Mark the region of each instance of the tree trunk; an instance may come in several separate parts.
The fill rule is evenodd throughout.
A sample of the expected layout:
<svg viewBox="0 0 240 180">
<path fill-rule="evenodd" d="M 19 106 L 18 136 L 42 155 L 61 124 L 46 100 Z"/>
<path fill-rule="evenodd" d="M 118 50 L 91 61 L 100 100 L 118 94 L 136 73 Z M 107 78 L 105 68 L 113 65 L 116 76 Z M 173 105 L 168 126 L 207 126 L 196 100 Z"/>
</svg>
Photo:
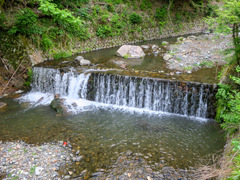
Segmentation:
<svg viewBox="0 0 240 180">
<path fill-rule="evenodd" d="M 240 46 L 239 31 L 239 24 L 235 23 L 233 25 L 232 35 L 233 33 L 233 41 L 235 48 L 235 54 L 236 60 L 238 65 L 240 65 Z"/>
</svg>

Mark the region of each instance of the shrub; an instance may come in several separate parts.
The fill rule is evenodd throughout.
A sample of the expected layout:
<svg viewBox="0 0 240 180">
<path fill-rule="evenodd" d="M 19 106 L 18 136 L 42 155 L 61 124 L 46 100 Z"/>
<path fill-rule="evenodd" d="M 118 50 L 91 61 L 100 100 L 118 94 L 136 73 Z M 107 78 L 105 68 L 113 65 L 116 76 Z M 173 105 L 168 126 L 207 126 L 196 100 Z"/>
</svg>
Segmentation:
<svg viewBox="0 0 240 180">
<path fill-rule="evenodd" d="M 75 15 L 81 18 L 82 19 L 87 20 L 91 20 L 91 15 L 90 17 L 89 13 L 90 15 L 89 8 L 85 7 L 86 8 L 80 8 L 76 10 Z"/>
<path fill-rule="evenodd" d="M 228 85 L 224 85 L 220 84 L 219 86 L 220 86 L 216 95 L 217 100 L 217 111 L 216 120 L 219 122 L 223 122 L 221 126 L 230 134 L 232 134 L 239 130 L 240 124 L 240 120 L 239 122 L 240 116 L 240 91 L 234 89 Z M 239 87 L 240 83 L 240 78 L 236 77 L 231 77 L 231 78 Z M 236 72 L 240 72 L 240 67 L 238 66 L 236 70 L 238 71 Z"/>
<path fill-rule="evenodd" d="M 6 17 L 4 13 L 0 13 L 0 28 L 5 28 L 5 25 Z"/>
<path fill-rule="evenodd" d="M 38 17 L 33 11 L 27 8 L 22 10 L 21 9 L 20 14 L 17 14 L 16 16 L 16 20 L 15 24 L 9 32 L 12 34 L 19 33 L 29 36 L 33 34 L 41 34 L 42 32 L 41 28 L 40 27 L 36 25 L 37 21 L 37 17 Z"/>
<path fill-rule="evenodd" d="M 115 32 L 117 33 L 115 34 L 119 34 L 124 26 L 127 25 L 123 22 L 125 21 L 122 21 L 118 15 L 119 14 L 114 14 L 116 15 L 113 15 L 110 21 L 111 21 L 112 30 Z"/>
<path fill-rule="evenodd" d="M 109 12 L 115 12 L 114 6 L 111 4 L 107 4 L 106 7 Z"/>
<path fill-rule="evenodd" d="M 142 17 L 138 14 L 135 12 L 134 12 L 129 16 L 129 20 L 131 24 L 140 24 L 142 21 Z"/>
<path fill-rule="evenodd" d="M 48 2 L 50 1 L 48 0 L 39 0 L 40 4 L 40 5 L 39 9 L 43 12 L 42 13 L 47 15 L 52 16 L 55 22 L 62 27 L 67 31 L 82 39 L 87 39 L 89 36 L 87 29 L 82 20 L 73 16 L 72 12 L 68 11 L 67 9 L 61 10 L 58 8 L 56 4 Z"/>
<path fill-rule="evenodd" d="M 42 46 L 43 50 L 47 50 L 53 46 L 53 41 L 51 40 L 52 39 L 47 36 L 49 35 L 44 34 L 41 41 L 41 48 Z"/>
<path fill-rule="evenodd" d="M 0 0 L 0 7 L 2 7 L 4 5 L 5 1 L 4 0 Z"/>
<path fill-rule="evenodd" d="M 112 35 L 112 31 L 111 26 L 107 25 L 100 25 L 97 30 L 96 33 L 96 35 L 102 38 L 108 37 Z"/>
<path fill-rule="evenodd" d="M 161 20 L 165 20 L 167 15 L 167 8 L 165 4 L 162 8 L 157 8 L 155 12 L 155 16 L 156 20 L 161 21 Z"/>
</svg>

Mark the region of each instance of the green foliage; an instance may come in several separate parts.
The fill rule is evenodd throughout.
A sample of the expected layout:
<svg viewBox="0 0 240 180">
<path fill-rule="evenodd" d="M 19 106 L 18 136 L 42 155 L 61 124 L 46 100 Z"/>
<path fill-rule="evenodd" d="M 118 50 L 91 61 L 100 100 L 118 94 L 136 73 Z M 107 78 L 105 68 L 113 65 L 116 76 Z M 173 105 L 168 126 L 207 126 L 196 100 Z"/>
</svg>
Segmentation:
<svg viewBox="0 0 240 180">
<path fill-rule="evenodd" d="M 207 21 L 210 27 L 214 29 L 215 29 L 216 32 L 224 33 L 228 34 L 232 33 L 233 37 L 233 40 L 235 48 L 235 58 L 239 66 L 240 64 L 240 40 L 239 36 L 240 20 L 240 4 L 239 0 L 223 0 L 223 5 L 222 5 L 217 9 L 215 10 L 216 14 L 217 17 L 213 18 L 208 18 Z"/>
<path fill-rule="evenodd" d="M 6 17 L 4 13 L 0 13 L 0 28 L 5 28 L 5 25 Z"/>
<path fill-rule="evenodd" d="M 37 166 L 33 166 L 33 168 L 32 166 L 29 173 L 32 174 L 30 175 L 34 174 L 36 167 Z"/>
<path fill-rule="evenodd" d="M 97 36 L 103 38 L 108 37 L 112 35 L 112 29 L 110 25 L 100 25 L 97 30 L 96 33 Z"/>
<path fill-rule="evenodd" d="M 161 21 L 166 19 L 167 15 L 167 7 L 165 5 L 161 8 L 156 8 L 155 14 L 155 18 L 157 21 Z"/>
<path fill-rule="evenodd" d="M 135 12 L 134 12 L 130 14 L 129 19 L 130 23 L 133 24 L 140 24 L 142 21 L 142 17 L 138 14 Z"/>
<path fill-rule="evenodd" d="M 24 81 L 24 85 L 28 88 L 29 88 L 32 81 L 33 71 L 32 73 L 32 68 L 29 67 L 27 73 L 27 77 L 25 83 Z"/>
<path fill-rule="evenodd" d="M 84 8 L 80 8 L 76 10 L 75 15 L 79 17 L 84 20 L 88 20 L 87 21 L 91 20 L 90 12 L 89 8 L 85 7 Z"/>
<path fill-rule="evenodd" d="M 140 9 L 143 11 L 147 9 L 151 9 L 152 7 L 152 6 L 151 2 L 147 0 L 143 0 L 141 4 L 140 5 Z"/>
<path fill-rule="evenodd" d="M 126 23 L 122 20 L 121 19 L 118 14 L 114 14 L 111 19 L 110 22 L 111 22 L 112 30 L 116 33 L 114 34 L 119 35 L 122 29 L 122 28 L 126 26 Z"/>
<path fill-rule="evenodd" d="M 53 57 L 55 58 L 53 59 L 59 60 L 57 59 L 64 58 L 71 56 L 73 54 L 71 52 L 61 51 L 58 53 L 54 53 Z"/>
<path fill-rule="evenodd" d="M 217 114 L 216 118 L 218 122 L 223 122 L 221 126 L 225 129 L 227 133 L 232 134 L 237 131 L 239 130 L 240 124 L 240 120 L 239 122 L 240 116 L 240 91 L 234 89 L 228 85 L 221 85 L 220 83 L 219 88 L 216 97 L 218 101 L 217 102 L 218 109 L 217 110 Z M 232 80 L 238 85 L 240 85 L 240 78 L 236 77 L 231 77 Z M 239 66 L 235 69 L 239 72 L 240 72 L 240 68 Z"/>
<path fill-rule="evenodd" d="M 114 6 L 111 4 L 107 4 L 106 7 L 109 12 L 115 12 Z"/>
<path fill-rule="evenodd" d="M 208 67 L 209 68 L 213 66 L 213 62 L 211 61 L 202 61 L 199 65 L 199 66 L 204 67 Z"/>
<path fill-rule="evenodd" d="M 83 21 L 79 19 L 81 18 L 75 17 L 74 18 L 73 13 L 66 9 L 62 10 L 59 9 L 56 4 L 50 2 L 53 0 L 39 0 L 40 4 L 40 5 L 39 9 L 41 10 L 43 14 L 53 17 L 54 21 L 63 28 L 67 31 L 77 36 L 82 39 L 87 39 L 89 36 L 89 34 L 86 27 L 85 28 Z"/>
<path fill-rule="evenodd" d="M 21 34 L 29 36 L 33 34 L 41 34 L 42 32 L 41 28 L 40 27 L 36 25 L 37 21 L 37 17 L 38 17 L 33 11 L 27 8 L 20 10 L 20 13 L 16 15 L 16 20 L 15 24 L 9 31 L 10 34 L 20 33 Z"/>
<path fill-rule="evenodd" d="M 0 0 L 0 8 L 4 5 L 5 1 L 4 0 Z"/>
<path fill-rule="evenodd" d="M 48 50 L 49 49 L 53 46 L 53 42 L 49 36 L 45 34 L 42 36 L 41 42 L 41 46 L 44 51 Z"/>
</svg>

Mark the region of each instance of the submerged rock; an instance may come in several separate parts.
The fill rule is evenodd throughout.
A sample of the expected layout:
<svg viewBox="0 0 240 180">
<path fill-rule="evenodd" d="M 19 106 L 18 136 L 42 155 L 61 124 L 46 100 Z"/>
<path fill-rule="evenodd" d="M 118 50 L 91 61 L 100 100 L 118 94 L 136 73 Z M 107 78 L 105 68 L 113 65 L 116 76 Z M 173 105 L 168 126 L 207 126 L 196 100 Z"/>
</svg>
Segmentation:
<svg viewBox="0 0 240 180">
<path fill-rule="evenodd" d="M 64 104 L 64 100 L 66 99 L 61 99 L 59 95 L 60 94 L 56 94 L 53 101 L 50 103 L 50 107 L 55 110 L 58 114 L 67 114 L 67 110 Z"/>
<path fill-rule="evenodd" d="M 7 108 L 7 104 L 3 102 L 0 102 L 0 111 L 2 108 L 2 110 Z"/>
<path fill-rule="evenodd" d="M 140 46 L 126 45 L 124 45 L 120 47 L 117 52 L 117 56 L 119 56 L 123 57 L 127 59 L 132 58 L 141 58 L 145 56 L 145 54 Z"/>
</svg>

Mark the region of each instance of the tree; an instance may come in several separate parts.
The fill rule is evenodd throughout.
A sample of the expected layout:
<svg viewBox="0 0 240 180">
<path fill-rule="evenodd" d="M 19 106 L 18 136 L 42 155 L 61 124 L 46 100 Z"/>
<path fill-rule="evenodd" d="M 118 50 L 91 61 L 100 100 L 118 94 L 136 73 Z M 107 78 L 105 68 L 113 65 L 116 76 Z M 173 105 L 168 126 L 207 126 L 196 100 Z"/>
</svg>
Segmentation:
<svg viewBox="0 0 240 180">
<path fill-rule="evenodd" d="M 4 5 L 5 1 L 4 0 L 0 0 L 0 8 Z"/>
<path fill-rule="evenodd" d="M 240 41 L 239 37 L 240 25 L 240 0 L 223 0 L 223 4 L 219 6 L 216 10 L 217 17 L 213 18 L 209 18 L 208 21 L 209 25 L 213 28 L 218 32 L 223 33 L 232 33 L 234 46 L 235 50 L 235 58 L 238 65 L 240 65 Z"/>
</svg>

